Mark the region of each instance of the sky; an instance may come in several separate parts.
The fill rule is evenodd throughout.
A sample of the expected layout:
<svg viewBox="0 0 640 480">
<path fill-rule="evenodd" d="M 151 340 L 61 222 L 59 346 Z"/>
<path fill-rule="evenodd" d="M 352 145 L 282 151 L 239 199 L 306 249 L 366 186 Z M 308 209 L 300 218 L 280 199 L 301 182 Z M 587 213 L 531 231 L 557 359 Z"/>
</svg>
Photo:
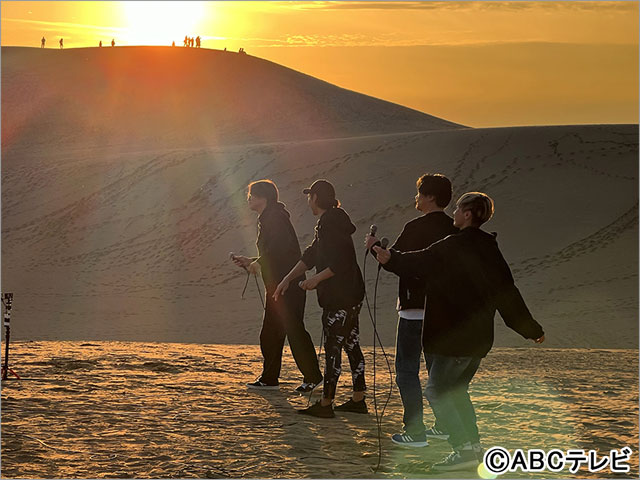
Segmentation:
<svg viewBox="0 0 640 480">
<path fill-rule="evenodd" d="M 182 44 L 185 35 L 202 37 L 202 48 L 238 50 L 241 46 L 247 53 L 279 63 L 351 90 L 398 103 L 454 122 L 475 127 L 607 123 L 638 123 L 638 1 L 607 2 L 585 1 L 443 2 L 17 2 L 3 1 L 0 5 L 2 46 L 39 46 L 42 35 L 46 38 L 46 48 L 58 48 L 58 40 L 63 37 L 65 48 L 96 47 L 100 39 L 106 46 L 114 38 L 117 46 Z"/>
</svg>

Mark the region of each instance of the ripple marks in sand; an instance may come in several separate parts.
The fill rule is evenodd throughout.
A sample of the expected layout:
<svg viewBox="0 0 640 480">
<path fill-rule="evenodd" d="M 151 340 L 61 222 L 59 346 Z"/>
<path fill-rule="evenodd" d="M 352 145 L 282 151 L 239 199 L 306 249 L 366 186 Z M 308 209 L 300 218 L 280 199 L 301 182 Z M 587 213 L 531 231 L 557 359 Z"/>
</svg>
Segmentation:
<svg viewBox="0 0 640 480">
<path fill-rule="evenodd" d="M 449 451 L 446 442 L 433 441 L 428 449 L 413 452 L 394 448 L 387 437 L 401 428 L 402 410 L 398 394 L 395 390 L 382 422 L 382 468 L 376 475 L 372 470 L 377 461 L 377 429 L 374 416 L 344 414 L 332 419 L 307 418 L 294 411 L 307 405 L 307 399 L 292 393 L 301 378 L 287 349 L 285 353 L 280 391 L 257 393 L 247 390 L 243 383 L 256 377 L 261 364 L 258 346 L 157 344 L 98 342 L 89 345 L 76 342 L 15 343 L 12 355 L 13 363 L 25 380 L 8 382 L 2 388 L 2 477 L 95 478 L 228 478 L 428 478 L 428 467 Z M 484 361 L 470 388 L 484 445 L 500 445 L 510 448 L 593 448 L 600 450 L 638 443 L 637 351 L 554 350 L 533 348 L 529 349 L 495 349 Z M 378 405 L 384 402 L 389 382 L 383 359 L 378 354 Z M 344 371 L 336 400 L 340 402 L 349 397 L 349 374 Z M 368 370 L 368 402 L 372 408 L 371 349 L 364 349 Z M 434 419 L 426 407 L 427 425 Z M 637 455 L 631 471 L 638 474 Z"/>
</svg>

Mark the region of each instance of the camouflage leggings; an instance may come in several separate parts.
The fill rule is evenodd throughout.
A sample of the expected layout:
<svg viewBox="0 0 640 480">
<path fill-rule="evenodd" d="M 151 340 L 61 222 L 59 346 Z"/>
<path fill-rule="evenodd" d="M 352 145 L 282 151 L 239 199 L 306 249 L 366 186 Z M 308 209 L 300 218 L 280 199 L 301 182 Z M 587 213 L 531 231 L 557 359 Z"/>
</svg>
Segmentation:
<svg viewBox="0 0 640 480">
<path fill-rule="evenodd" d="M 359 333 L 358 320 L 361 304 L 354 307 L 344 310 L 324 310 L 322 317 L 323 330 L 325 338 L 324 346 L 326 359 L 323 392 L 323 398 L 334 399 L 339 377 L 341 373 L 341 367 L 342 347 L 346 351 L 352 373 L 353 391 L 366 391 L 364 372 L 364 358 L 359 343 Z"/>
</svg>

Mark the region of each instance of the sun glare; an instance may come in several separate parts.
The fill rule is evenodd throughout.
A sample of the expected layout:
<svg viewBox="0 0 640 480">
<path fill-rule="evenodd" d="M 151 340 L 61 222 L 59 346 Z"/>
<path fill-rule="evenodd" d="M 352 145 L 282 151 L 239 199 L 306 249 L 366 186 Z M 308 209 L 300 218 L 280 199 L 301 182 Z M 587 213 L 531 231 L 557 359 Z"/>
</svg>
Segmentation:
<svg viewBox="0 0 640 480">
<path fill-rule="evenodd" d="M 173 40 L 177 45 L 181 45 L 185 35 L 192 36 L 202 35 L 203 32 L 198 31 L 205 13 L 205 2 L 177 1 L 158 1 L 154 2 L 138 1 L 123 2 L 124 12 L 127 23 L 128 31 L 126 41 L 129 45 L 170 45 Z"/>
</svg>

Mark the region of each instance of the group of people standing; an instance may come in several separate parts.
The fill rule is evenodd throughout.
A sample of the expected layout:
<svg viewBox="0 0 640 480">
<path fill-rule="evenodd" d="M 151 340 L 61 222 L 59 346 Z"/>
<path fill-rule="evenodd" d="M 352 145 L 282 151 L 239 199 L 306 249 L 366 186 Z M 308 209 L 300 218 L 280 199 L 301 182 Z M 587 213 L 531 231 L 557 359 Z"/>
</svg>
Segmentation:
<svg viewBox="0 0 640 480">
<path fill-rule="evenodd" d="M 429 438 L 448 439 L 452 453 L 431 467 L 437 471 L 456 471 L 478 466 L 483 456 L 474 408 L 468 393 L 468 387 L 482 360 L 492 347 L 495 311 L 499 311 L 506 324 L 525 338 L 541 343 L 545 337 L 541 326 L 532 317 L 515 284 L 509 268 L 498 247 L 495 235 L 479 228 L 493 216 L 493 200 L 482 192 L 469 192 L 459 198 L 452 218 L 444 212 L 452 197 L 451 181 L 442 174 L 425 174 L 416 181 L 415 206 L 423 215 L 408 222 L 390 249 L 385 249 L 374 235 L 365 236 L 365 246 L 383 268 L 399 276 L 396 352 L 396 381 L 404 407 L 403 432 L 391 436 L 392 443 L 405 447 L 425 447 Z M 303 190 L 312 213 L 318 218 L 313 242 L 301 254 L 296 234 L 284 204 L 279 201 L 277 187 L 270 179 L 250 183 L 248 190 L 248 207 L 258 214 L 258 257 L 232 256 L 234 263 L 252 274 L 262 273 L 267 296 L 260 342 L 264 362 L 261 377 L 246 386 L 253 389 L 277 389 L 284 342 L 288 336 L 293 357 L 304 378 L 296 392 L 310 393 L 322 383 L 323 394 L 320 400 L 298 413 L 327 418 L 334 417 L 336 411 L 367 413 L 364 357 L 359 343 L 359 312 L 366 292 L 352 237 L 356 230 L 348 215 L 341 207 L 332 184 L 326 180 L 318 180 Z M 323 310 L 322 317 L 325 357 L 324 378 L 320 371 L 313 343 L 303 321 L 306 290 L 317 290 L 318 301 Z M 351 368 L 353 391 L 350 399 L 339 406 L 333 407 L 341 366 L 341 355 L 344 348 Z M 423 419 L 422 389 L 419 374 L 423 353 L 429 375 L 425 393 L 435 417 L 435 425 L 426 429 Z M 307 279 L 304 272 L 314 268 L 316 273 Z"/>
<path fill-rule="evenodd" d="M 195 37 L 195 39 L 192 37 L 185 36 L 183 43 L 183 46 L 193 48 L 195 43 L 195 48 L 200 48 L 201 46 L 201 40 L 200 36 Z M 175 42 L 174 45 L 175 47 Z"/>
</svg>

